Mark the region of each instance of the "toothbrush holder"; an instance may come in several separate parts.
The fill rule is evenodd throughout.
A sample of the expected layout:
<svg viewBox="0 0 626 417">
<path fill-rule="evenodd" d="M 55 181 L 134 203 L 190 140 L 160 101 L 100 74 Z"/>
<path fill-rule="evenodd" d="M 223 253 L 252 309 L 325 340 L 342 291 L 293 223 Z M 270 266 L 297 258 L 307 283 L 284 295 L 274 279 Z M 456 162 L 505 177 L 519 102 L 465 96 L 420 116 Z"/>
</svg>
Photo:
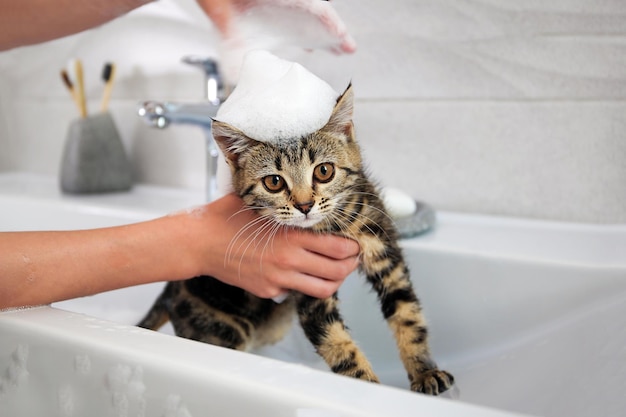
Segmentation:
<svg viewBox="0 0 626 417">
<path fill-rule="evenodd" d="M 109 112 L 105 112 L 73 120 L 70 125 L 68 131 L 60 168 L 60 185 L 63 192 L 74 194 L 114 192 L 130 190 L 132 183 L 132 170 L 114 121 Z"/>
</svg>

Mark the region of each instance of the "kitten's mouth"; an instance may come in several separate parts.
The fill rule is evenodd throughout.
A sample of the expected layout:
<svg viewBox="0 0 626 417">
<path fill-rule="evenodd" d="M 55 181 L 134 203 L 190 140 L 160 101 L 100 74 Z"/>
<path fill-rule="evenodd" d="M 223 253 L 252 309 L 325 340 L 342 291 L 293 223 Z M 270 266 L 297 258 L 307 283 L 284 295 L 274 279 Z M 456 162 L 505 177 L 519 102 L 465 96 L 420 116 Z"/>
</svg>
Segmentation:
<svg viewBox="0 0 626 417">
<path fill-rule="evenodd" d="M 304 217 L 306 218 L 300 220 L 300 222 L 296 225 L 299 227 L 305 228 L 309 228 L 320 222 L 323 219 L 320 217 L 313 218 L 309 216 Z"/>
<path fill-rule="evenodd" d="M 311 214 L 304 214 L 300 216 L 294 216 L 287 219 L 277 219 L 278 222 L 284 225 L 289 226 L 303 228 L 310 228 L 318 223 L 323 220 L 323 216 L 319 215 Z"/>
</svg>

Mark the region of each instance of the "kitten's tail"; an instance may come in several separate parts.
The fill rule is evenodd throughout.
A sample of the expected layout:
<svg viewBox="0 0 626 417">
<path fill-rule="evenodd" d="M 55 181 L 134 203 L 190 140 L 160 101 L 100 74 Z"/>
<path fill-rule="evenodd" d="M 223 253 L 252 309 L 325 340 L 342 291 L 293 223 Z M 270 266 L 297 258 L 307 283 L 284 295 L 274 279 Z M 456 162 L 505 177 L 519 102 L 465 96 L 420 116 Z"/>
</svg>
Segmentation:
<svg viewBox="0 0 626 417">
<path fill-rule="evenodd" d="M 151 330 L 158 330 L 162 326 L 169 321 L 169 316 L 167 308 L 165 302 L 165 290 L 156 300 L 151 308 L 146 315 L 136 326 L 144 328 Z"/>
</svg>

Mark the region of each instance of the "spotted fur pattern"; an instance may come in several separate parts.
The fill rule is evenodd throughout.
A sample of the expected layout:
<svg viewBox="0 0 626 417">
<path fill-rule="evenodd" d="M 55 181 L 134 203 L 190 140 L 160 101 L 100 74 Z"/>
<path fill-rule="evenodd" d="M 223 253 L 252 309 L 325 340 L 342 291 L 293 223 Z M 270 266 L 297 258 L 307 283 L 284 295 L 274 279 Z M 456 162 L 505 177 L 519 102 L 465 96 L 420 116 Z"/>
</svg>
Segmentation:
<svg viewBox="0 0 626 417">
<path fill-rule="evenodd" d="M 240 131 L 224 123 L 215 121 L 213 125 L 214 137 L 224 153 L 231 168 L 234 188 L 248 206 L 254 208 L 267 223 L 261 238 L 270 239 L 278 225 L 308 228 L 318 232 L 342 235 L 357 240 L 361 249 L 361 271 L 377 294 L 383 315 L 393 332 L 412 390 L 435 395 L 447 390 L 453 383 L 452 375 L 437 368 L 429 353 L 427 324 L 410 280 L 409 270 L 397 241 L 398 237 L 393 221 L 387 215 L 377 189 L 365 173 L 358 144 L 355 140 L 352 121 L 352 87 L 348 88 L 338 100 L 327 126 L 300 139 L 273 143 L 263 143 L 250 138 Z M 169 283 L 140 326 L 155 330 L 170 319 L 178 336 L 240 350 L 248 350 L 280 340 L 286 332 L 295 311 L 307 337 L 333 372 L 373 382 L 378 380 L 369 362 L 350 336 L 340 314 L 337 295 L 321 300 L 295 292 L 282 304 L 258 297 L 209 277 L 198 277 L 186 281 Z"/>
</svg>

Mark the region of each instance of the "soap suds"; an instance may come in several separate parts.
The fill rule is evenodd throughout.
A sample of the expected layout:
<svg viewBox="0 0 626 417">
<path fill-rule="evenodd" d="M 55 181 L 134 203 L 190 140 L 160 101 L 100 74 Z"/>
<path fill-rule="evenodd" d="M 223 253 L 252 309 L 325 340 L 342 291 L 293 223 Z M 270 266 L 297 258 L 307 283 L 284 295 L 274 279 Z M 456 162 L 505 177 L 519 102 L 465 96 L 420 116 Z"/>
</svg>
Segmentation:
<svg viewBox="0 0 626 417">
<path fill-rule="evenodd" d="M 28 255 L 24 254 L 22 254 L 22 260 L 27 273 L 26 279 L 31 283 L 35 281 L 36 279 L 36 269 L 31 259 Z"/>
<path fill-rule="evenodd" d="M 231 95 L 222 105 L 217 114 L 216 119 L 230 124 L 256 140 L 271 142 L 297 138 L 313 132 L 321 128 L 328 122 L 336 101 L 338 94 L 330 85 L 307 70 L 300 64 L 281 59 L 266 51 L 259 50 L 248 53 L 242 66 L 240 82 Z"/>
<path fill-rule="evenodd" d="M 239 83 L 228 99 L 222 104 L 216 116 L 217 120 L 227 123 L 240 130 L 253 139 L 264 141 L 282 141 L 301 137 L 322 128 L 328 121 L 336 102 L 338 94 L 330 85 L 307 70 L 299 64 L 281 59 L 266 51 L 258 50 L 247 54 L 243 64 Z M 217 179 L 218 195 L 224 195 L 233 191 L 231 181 L 230 171 L 223 157 L 218 160 Z"/>
<path fill-rule="evenodd" d="M 330 2 L 303 0 L 258 0 L 248 4 L 240 13 L 235 15 L 231 24 L 231 36 L 224 39 L 221 48 L 220 61 L 223 74 L 229 83 L 236 84 L 240 77 L 241 64 L 246 53 L 253 50 L 274 50 L 285 47 L 295 47 L 307 49 L 324 49 L 336 52 L 353 52 L 356 48 L 356 44 Z"/>
<path fill-rule="evenodd" d="M 167 214 L 169 216 L 188 215 L 195 218 L 199 218 L 203 217 L 206 213 L 208 209 L 208 205 L 202 205 L 175 211 Z"/>
</svg>

